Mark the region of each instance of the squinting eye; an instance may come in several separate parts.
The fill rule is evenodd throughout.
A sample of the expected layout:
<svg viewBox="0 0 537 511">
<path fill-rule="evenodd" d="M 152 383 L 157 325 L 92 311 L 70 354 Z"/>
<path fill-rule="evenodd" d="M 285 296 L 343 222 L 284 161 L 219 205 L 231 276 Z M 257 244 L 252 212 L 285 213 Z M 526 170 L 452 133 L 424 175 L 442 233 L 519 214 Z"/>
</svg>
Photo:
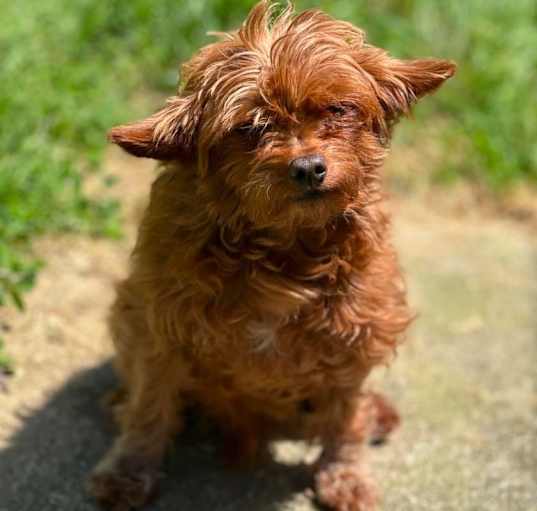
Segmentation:
<svg viewBox="0 0 537 511">
<path fill-rule="evenodd" d="M 327 111 L 331 114 L 338 117 L 343 115 L 346 113 L 346 109 L 343 105 L 335 104 L 327 107 Z"/>
<path fill-rule="evenodd" d="M 237 126 L 234 131 L 241 133 L 247 133 L 253 130 L 254 129 L 253 124 L 249 123 L 244 123 L 244 124 Z"/>
<path fill-rule="evenodd" d="M 251 136 L 261 136 L 266 130 L 270 128 L 270 124 L 261 124 L 245 123 L 240 125 L 235 128 L 235 131 L 241 134 Z"/>
</svg>

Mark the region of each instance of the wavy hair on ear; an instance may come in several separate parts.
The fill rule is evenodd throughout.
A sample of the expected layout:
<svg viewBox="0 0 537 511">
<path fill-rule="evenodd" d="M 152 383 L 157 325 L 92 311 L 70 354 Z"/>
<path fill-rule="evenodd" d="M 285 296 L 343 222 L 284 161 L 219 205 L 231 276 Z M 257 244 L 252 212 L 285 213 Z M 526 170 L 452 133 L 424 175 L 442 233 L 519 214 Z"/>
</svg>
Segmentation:
<svg viewBox="0 0 537 511">
<path fill-rule="evenodd" d="M 363 49 L 359 51 L 357 59 L 360 66 L 371 78 L 371 83 L 384 114 L 382 119 L 377 119 L 375 130 L 384 145 L 388 144 L 392 127 L 402 115 L 409 115 L 413 105 L 424 96 L 437 90 L 444 82 L 455 74 L 457 65 L 452 61 L 440 59 L 425 59 L 403 60 L 390 57 L 386 51 L 365 44 Z"/>
<path fill-rule="evenodd" d="M 360 63 L 361 67 L 375 79 L 376 92 L 388 120 L 392 120 L 403 114 L 408 114 L 412 106 L 425 95 L 432 93 L 442 85 L 444 81 L 453 76 L 456 71 L 456 65 L 453 61 L 438 59 L 426 59 L 404 60 L 391 58 L 384 50 L 369 47 L 362 53 L 363 59 Z"/>
<path fill-rule="evenodd" d="M 160 160 L 168 160 L 193 156 L 195 149 L 195 136 L 200 116 L 200 110 L 196 105 L 195 96 L 191 95 L 184 97 L 169 97 L 166 106 L 149 117 L 140 121 L 112 128 L 108 133 L 108 139 L 119 146 L 132 155 Z"/>
</svg>

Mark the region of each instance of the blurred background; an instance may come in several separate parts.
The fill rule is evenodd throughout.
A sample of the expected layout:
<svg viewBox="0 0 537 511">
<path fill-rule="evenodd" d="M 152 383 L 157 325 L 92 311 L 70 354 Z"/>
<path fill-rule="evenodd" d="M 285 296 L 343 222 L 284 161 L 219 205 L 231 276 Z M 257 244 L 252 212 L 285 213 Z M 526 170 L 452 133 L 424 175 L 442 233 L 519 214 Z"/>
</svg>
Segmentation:
<svg viewBox="0 0 537 511">
<path fill-rule="evenodd" d="M 537 214 L 537 5 L 535 0 L 329 0 L 317 2 L 300 0 L 296 8 L 317 7 L 366 29 L 369 41 L 400 57 L 444 57 L 458 61 L 458 74 L 434 96 L 419 104 L 411 121 L 403 121 L 397 129 L 386 177 L 394 200 L 396 238 L 409 279 L 411 297 L 421 315 L 399 368 L 381 376 L 382 383 L 401 404 L 411 423 L 397 449 L 382 456 L 381 466 L 394 489 L 385 509 L 530 510 L 537 500 L 537 435 L 535 370 L 537 338 L 534 317 L 537 289 L 534 240 Z M 16 417 L 21 406 L 46 410 L 51 392 L 58 391 L 76 372 L 102 364 L 110 355 L 103 323 L 113 280 L 123 274 L 134 228 L 154 172 L 151 163 L 131 159 L 106 146 L 105 133 L 111 126 L 147 115 L 176 90 L 179 63 L 212 39 L 205 32 L 237 27 L 254 2 L 245 0 L 48 0 L 0 1 L 2 17 L 0 71 L 0 355 L 0 426 L 11 465 L 0 465 L 6 472 L 32 450 L 33 436 L 24 436 L 25 421 Z M 37 479 L 60 499 L 50 509 L 87 509 L 90 504 L 70 500 L 79 480 L 73 475 L 73 490 L 59 483 L 53 470 Z M 21 508 L 20 491 L 8 509 L 38 509 L 30 504 Z M 281 509 L 269 502 L 254 509 Z M 232 509 L 252 509 L 247 500 Z M 401 476 L 401 466 L 416 476 Z M 92 464 L 91 454 L 80 463 Z M 60 426 L 52 421 L 51 432 Z"/>
<path fill-rule="evenodd" d="M 40 262 L 28 252 L 28 240 L 47 232 L 73 231 L 111 236 L 119 235 L 115 204 L 84 194 L 82 183 L 87 174 L 102 169 L 106 130 L 113 125 L 146 114 L 152 106 L 149 98 L 172 93 L 177 83 L 178 63 L 189 57 L 196 48 L 210 41 L 206 31 L 237 26 L 253 3 L 248 0 L 157 0 L 141 0 L 98 2 L 91 0 L 27 0 L 20 2 L 2 1 L 3 18 L 10 20 L 0 34 L 0 44 L 3 51 L 0 105 L 4 125 L 0 137 L 0 300 L 12 299 L 20 303 L 20 292 L 30 286 Z M 369 40 L 401 57 L 422 56 L 448 57 L 460 63 L 457 77 L 432 101 L 426 101 L 417 111 L 418 120 L 431 119 L 426 123 L 407 123 L 398 132 L 397 145 L 418 149 L 426 161 L 415 170 L 406 164 L 394 178 L 400 187 L 410 187 L 423 180 L 445 184 L 447 190 L 454 181 L 466 180 L 493 193 L 503 193 L 514 185 L 535 185 L 537 178 L 537 28 L 535 0 L 508 2 L 501 0 L 442 1 L 424 0 L 329 0 L 320 2 L 297 1 L 297 8 L 316 6 L 367 29 Z M 102 179 L 112 185 L 113 179 L 102 172 Z"/>
</svg>

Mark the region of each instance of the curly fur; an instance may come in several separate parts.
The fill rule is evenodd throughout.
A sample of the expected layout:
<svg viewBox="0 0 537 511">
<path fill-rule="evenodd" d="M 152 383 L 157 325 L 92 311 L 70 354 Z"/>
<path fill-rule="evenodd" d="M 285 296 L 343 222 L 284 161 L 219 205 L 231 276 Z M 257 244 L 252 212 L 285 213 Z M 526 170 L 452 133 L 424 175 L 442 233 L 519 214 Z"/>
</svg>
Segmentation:
<svg viewBox="0 0 537 511">
<path fill-rule="evenodd" d="M 267 440 L 281 435 L 320 439 L 325 448 L 316 479 L 319 498 L 339 511 L 373 509 L 376 493 L 363 469 L 361 444 L 371 435 L 385 435 L 399 423 L 397 414 L 380 396 L 363 394 L 362 385 L 373 366 L 389 362 L 411 319 L 396 256 L 389 239 L 389 219 L 381 207 L 380 171 L 393 123 L 423 95 L 432 92 L 454 73 L 454 64 L 440 60 L 401 61 L 366 43 L 363 31 L 314 9 L 295 16 L 290 8 L 275 18 L 270 5 L 259 3 L 238 31 L 219 35 L 219 41 L 200 50 L 184 67 L 182 87 L 163 109 L 144 121 L 111 129 L 110 139 L 134 155 L 162 160 L 162 171 L 152 187 L 150 202 L 140 227 L 129 277 L 120 284 L 110 320 L 117 354 L 116 365 L 126 392 L 116 407 L 122 435 L 94 473 L 91 491 L 107 506 L 138 507 L 152 494 L 165 447 L 181 426 L 181 411 L 187 403 L 196 402 L 232 437 L 237 455 L 252 456 Z M 289 177 L 289 162 L 298 157 L 314 153 L 324 155 L 328 170 L 320 198 L 303 197 Z"/>
</svg>

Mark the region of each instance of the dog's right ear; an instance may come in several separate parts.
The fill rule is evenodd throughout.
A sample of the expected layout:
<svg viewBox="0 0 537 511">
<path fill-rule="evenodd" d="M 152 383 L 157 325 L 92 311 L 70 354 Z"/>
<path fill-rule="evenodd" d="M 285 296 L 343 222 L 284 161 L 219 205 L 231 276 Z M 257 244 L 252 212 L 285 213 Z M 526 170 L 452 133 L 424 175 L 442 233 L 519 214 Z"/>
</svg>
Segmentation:
<svg viewBox="0 0 537 511">
<path fill-rule="evenodd" d="M 112 128 L 108 133 L 108 139 L 121 147 L 132 155 L 160 160 L 170 160 L 192 156 L 195 149 L 195 134 L 199 118 L 198 110 L 191 95 L 186 97 L 174 97 L 169 99 L 165 107 L 146 119 L 130 124 L 122 125 Z"/>
</svg>

